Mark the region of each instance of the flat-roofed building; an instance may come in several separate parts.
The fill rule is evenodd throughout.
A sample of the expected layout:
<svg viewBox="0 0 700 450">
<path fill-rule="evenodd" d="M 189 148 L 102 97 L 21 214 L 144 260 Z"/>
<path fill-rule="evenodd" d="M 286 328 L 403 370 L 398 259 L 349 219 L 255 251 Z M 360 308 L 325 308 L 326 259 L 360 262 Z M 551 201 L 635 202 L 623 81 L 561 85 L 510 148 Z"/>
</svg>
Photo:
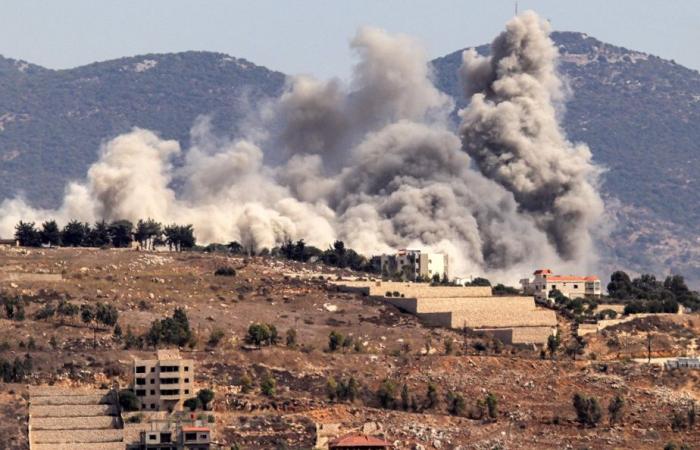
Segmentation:
<svg viewBox="0 0 700 450">
<path fill-rule="evenodd" d="M 182 410 L 184 401 L 194 396 L 194 361 L 190 359 L 182 359 L 178 350 L 157 350 L 156 359 L 143 360 L 135 359 L 133 368 L 134 372 L 134 391 L 140 402 L 141 410 L 168 411 L 175 411 Z"/>
<path fill-rule="evenodd" d="M 393 254 L 385 254 L 380 256 L 381 272 L 383 276 L 391 277 L 398 274 L 408 281 L 415 281 L 420 279 L 429 280 L 436 276 L 441 279 L 449 276 L 448 263 L 448 259 L 447 255 L 439 253 L 432 253 L 414 249 L 402 249 Z"/>
<path fill-rule="evenodd" d="M 532 295 L 539 300 L 547 300 L 552 291 L 557 290 L 570 299 L 574 299 L 580 297 L 600 297 L 602 292 L 600 279 L 596 276 L 555 275 L 550 269 L 539 269 L 534 272 L 534 279 L 522 279 L 521 282 L 525 294 Z"/>
</svg>

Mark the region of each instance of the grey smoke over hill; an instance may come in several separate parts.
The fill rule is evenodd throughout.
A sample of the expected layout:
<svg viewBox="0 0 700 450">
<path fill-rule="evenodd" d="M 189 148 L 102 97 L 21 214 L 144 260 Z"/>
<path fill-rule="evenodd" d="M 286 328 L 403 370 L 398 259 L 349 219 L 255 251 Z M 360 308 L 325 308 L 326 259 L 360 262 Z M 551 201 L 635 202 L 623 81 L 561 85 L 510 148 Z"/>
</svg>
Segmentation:
<svg viewBox="0 0 700 450">
<path fill-rule="evenodd" d="M 586 144 L 573 145 L 566 139 L 558 122 L 556 108 L 565 96 L 556 68 L 558 52 L 554 44 L 542 30 L 549 27 L 533 13 L 525 13 L 516 20 L 511 21 L 504 32 L 494 40 L 490 57 L 479 56 L 473 48 L 465 51 L 461 70 L 466 95 L 471 98 L 469 105 L 460 113 L 462 120 L 461 131 L 465 151 L 471 155 L 480 171 L 487 177 L 496 181 L 514 195 L 521 211 L 530 214 L 556 247 L 558 253 L 568 259 L 582 258 L 591 252 L 591 229 L 597 225 L 604 211 L 602 200 L 597 190 L 599 170 L 591 163 L 592 155 Z"/>
<path fill-rule="evenodd" d="M 165 222 L 192 223 L 201 242 L 227 242 L 234 239 L 253 249 L 269 248 L 287 239 L 301 239 L 324 248 L 337 238 L 367 255 L 410 245 L 448 252 L 455 274 L 484 273 L 511 280 L 535 265 L 548 264 L 571 270 L 596 263 L 590 242 L 603 208 L 595 188 L 597 171 L 585 146 L 573 146 L 564 138 L 555 113 L 561 90 L 556 68 L 557 53 L 547 35 L 548 27 L 531 12 L 509 21 L 505 32 L 494 41 L 494 56 L 487 60 L 467 53 L 463 70 L 472 101 L 462 114 L 461 139 L 454 133 L 449 117 L 454 102 L 433 85 L 426 54 L 417 42 L 404 35 L 394 36 L 374 28 L 362 28 L 350 45 L 360 58 L 348 87 L 336 79 L 325 82 L 305 77 L 290 80 L 281 97 L 264 105 L 248 122 L 254 125 L 247 139 L 230 140 L 213 134 L 206 119 L 199 120 L 191 130 L 191 146 L 184 153 L 176 141 L 162 139 L 152 132 L 137 128 L 102 145 L 99 160 L 89 168 L 85 181 L 70 183 L 61 207 L 56 210 L 34 209 L 20 198 L 0 203 L 0 233 L 8 234 L 19 219 L 38 221 L 53 217 L 64 223 L 73 217 L 84 221 L 151 218 Z M 264 164 L 269 152 L 283 152 L 290 157 L 279 165 Z M 182 157 L 182 166 L 173 165 L 174 158 Z M 176 183 L 183 187 L 178 195 L 172 186 Z"/>
</svg>

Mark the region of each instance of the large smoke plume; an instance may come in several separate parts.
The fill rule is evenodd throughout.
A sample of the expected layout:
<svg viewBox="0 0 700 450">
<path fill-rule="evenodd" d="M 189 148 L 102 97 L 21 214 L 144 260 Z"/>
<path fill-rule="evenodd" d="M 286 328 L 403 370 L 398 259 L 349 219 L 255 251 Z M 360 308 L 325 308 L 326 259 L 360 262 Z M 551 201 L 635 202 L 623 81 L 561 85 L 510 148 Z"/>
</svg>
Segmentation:
<svg viewBox="0 0 700 450">
<path fill-rule="evenodd" d="M 367 255 L 413 245 L 449 253 L 454 275 L 485 274 L 509 281 L 539 265 L 548 264 L 574 269 L 596 262 L 591 236 L 602 213 L 602 203 L 595 189 L 598 172 L 585 146 L 568 143 L 557 121 L 558 106 L 563 99 L 561 80 L 556 71 L 557 51 L 547 36 L 548 28 L 533 12 L 511 19 L 504 32 L 494 41 L 490 58 L 481 58 L 472 51 L 465 52 L 461 74 L 471 103 L 461 113 L 460 140 L 449 121 L 454 102 L 434 87 L 426 54 L 420 45 L 405 35 L 394 36 L 376 28 L 362 28 L 350 45 L 359 57 L 349 85 L 335 79 L 325 82 L 308 77 L 293 78 L 280 98 L 270 102 L 257 116 L 255 138 L 233 140 L 214 135 L 206 118 L 199 119 L 192 129 L 192 146 L 183 153 L 176 141 L 163 140 L 151 131 L 137 129 L 106 142 L 84 181 L 69 183 L 62 206 L 54 211 L 32 209 L 21 197 L 0 203 L 0 234 L 11 234 L 17 221 L 56 218 L 59 222 L 151 218 L 164 222 L 193 223 L 199 242 L 228 242 L 234 239 L 253 249 L 276 246 L 286 239 L 301 239 L 324 248 L 338 238 Z M 177 154 L 183 162 L 178 168 L 171 163 Z M 283 163 L 265 164 L 283 158 Z"/>
</svg>

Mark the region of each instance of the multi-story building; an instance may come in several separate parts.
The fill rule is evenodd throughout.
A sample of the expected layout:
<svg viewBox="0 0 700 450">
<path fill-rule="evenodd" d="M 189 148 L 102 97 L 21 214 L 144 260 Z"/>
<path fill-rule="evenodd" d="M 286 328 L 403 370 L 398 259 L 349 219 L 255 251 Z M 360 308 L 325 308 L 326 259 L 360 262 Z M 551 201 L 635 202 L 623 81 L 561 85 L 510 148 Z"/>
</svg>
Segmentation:
<svg viewBox="0 0 700 450">
<path fill-rule="evenodd" d="M 418 279 L 422 279 L 431 280 L 436 275 L 442 279 L 444 277 L 449 277 L 448 263 L 448 259 L 447 255 L 439 253 L 430 253 L 419 250 L 411 249 L 403 249 L 394 254 L 385 254 L 380 257 L 381 272 L 383 276 L 390 277 L 399 276 L 408 281 L 414 281 Z"/>
<path fill-rule="evenodd" d="M 580 297 L 600 297 L 602 293 L 600 279 L 596 276 L 553 275 L 551 270 L 547 269 L 539 269 L 534 272 L 534 280 L 522 279 L 521 283 L 524 293 L 530 295 L 534 295 L 537 300 L 544 300 L 548 299 L 551 292 L 556 289 L 568 298 L 573 299 Z"/>
<path fill-rule="evenodd" d="M 156 360 L 134 360 L 134 391 L 140 402 L 141 410 L 176 411 L 182 410 L 184 401 L 194 396 L 194 364 L 193 360 L 181 358 L 178 350 L 158 350 Z"/>
</svg>

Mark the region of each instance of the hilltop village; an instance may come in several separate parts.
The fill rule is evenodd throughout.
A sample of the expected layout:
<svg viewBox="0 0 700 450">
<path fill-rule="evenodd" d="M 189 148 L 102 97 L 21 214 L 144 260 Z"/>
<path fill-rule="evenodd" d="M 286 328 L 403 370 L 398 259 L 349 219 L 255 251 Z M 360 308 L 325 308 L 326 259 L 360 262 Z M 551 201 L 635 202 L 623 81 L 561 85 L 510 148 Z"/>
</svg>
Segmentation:
<svg viewBox="0 0 700 450">
<path fill-rule="evenodd" d="M 3 307 L 0 317 L 0 363 L 2 367 L 0 448 L 62 449 L 330 449 L 655 448 L 699 444 L 695 414 L 698 386 L 697 336 L 700 326 L 697 314 L 682 306 L 673 312 L 630 313 L 629 303 L 604 295 L 597 277 L 559 275 L 541 268 L 519 288 L 495 285 L 482 278 L 449 281 L 447 259 L 437 254 L 404 251 L 380 258 L 387 272 L 394 263 L 414 280 L 388 280 L 379 273 L 360 272 L 318 262 L 300 262 L 280 256 L 249 256 L 231 251 L 149 251 L 133 249 L 27 248 L 10 244 L 0 247 L 0 285 Z"/>
</svg>

